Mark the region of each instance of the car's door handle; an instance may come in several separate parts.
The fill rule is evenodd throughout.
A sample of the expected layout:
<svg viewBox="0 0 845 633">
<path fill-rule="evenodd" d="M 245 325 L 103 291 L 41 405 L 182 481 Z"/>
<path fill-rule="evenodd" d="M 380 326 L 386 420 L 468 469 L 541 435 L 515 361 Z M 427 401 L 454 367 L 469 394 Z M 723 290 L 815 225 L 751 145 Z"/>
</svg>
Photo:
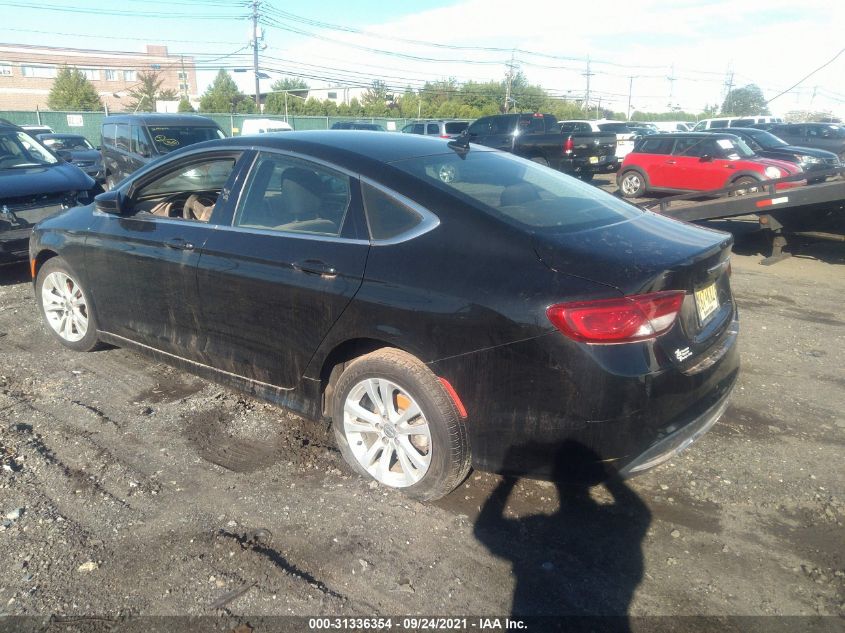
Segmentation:
<svg viewBox="0 0 845 633">
<path fill-rule="evenodd" d="M 331 265 L 319 260 L 303 260 L 305 261 L 295 262 L 292 266 L 297 270 L 311 274 L 316 274 L 325 277 L 335 277 L 337 274 L 337 270 Z"/>
<path fill-rule="evenodd" d="M 181 238 L 174 238 L 164 242 L 167 247 L 179 250 L 194 250 L 194 244 L 185 240 Z"/>
<path fill-rule="evenodd" d="M 676 162 L 675 160 L 669 160 L 664 163 L 668 165 L 672 165 L 676 164 Z"/>
</svg>

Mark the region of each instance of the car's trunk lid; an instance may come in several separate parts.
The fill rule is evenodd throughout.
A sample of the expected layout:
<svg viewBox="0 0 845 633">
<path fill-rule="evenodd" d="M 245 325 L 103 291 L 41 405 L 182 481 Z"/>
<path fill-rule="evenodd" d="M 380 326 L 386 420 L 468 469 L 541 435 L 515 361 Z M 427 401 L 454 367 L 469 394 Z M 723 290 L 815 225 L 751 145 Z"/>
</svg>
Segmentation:
<svg viewBox="0 0 845 633">
<path fill-rule="evenodd" d="M 555 271 L 591 280 L 614 288 L 627 296 L 669 290 L 681 290 L 687 293 L 679 317 L 679 325 L 660 338 L 660 345 L 673 362 L 681 363 L 708 349 L 724 330 L 735 310 L 729 282 L 729 259 L 733 238 L 729 234 L 693 226 L 648 212 L 635 218 L 614 224 L 588 230 L 564 233 L 540 232 L 534 235 L 535 250 L 540 260 Z"/>
</svg>

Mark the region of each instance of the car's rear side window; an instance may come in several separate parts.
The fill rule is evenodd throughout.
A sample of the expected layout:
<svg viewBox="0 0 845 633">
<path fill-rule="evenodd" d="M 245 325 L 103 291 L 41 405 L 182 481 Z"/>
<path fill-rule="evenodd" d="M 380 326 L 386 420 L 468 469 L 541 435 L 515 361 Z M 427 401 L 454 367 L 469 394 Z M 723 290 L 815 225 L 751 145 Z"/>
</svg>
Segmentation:
<svg viewBox="0 0 845 633">
<path fill-rule="evenodd" d="M 448 134 L 459 134 L 465 130 L 468 126 L 468 122 L 447 122 L 445 125 L 445 132 Z"/>
<path fill-rule="evenodd" d="M 119 149 L 130 151 L 130 128 L 129 124 L 117 124 L 116 129 L 115 146 Z"/>
<path fill-rule="evenodd" d="M 642 212 L 634 207 L 592 186 L 527 160 L 502 152 L 478 151 L 472 150 L 462 158 L 458 153 L 419 157 L 393 162 L 394 166 L 437 188 L 447 192 L 470 206 L 525 229 L 532 230 L 540 229 L 555 232 L 569 232 L 603 226 L 639 216 Z"/>
<path fill-rule="evenodd" d="M 423 215 L 386 192 L 366 183 L 362 183 L 362 191 L 370 234 L 373 240 L 387 240 L 395 238 L 411 231 L 423 221 Z"/>
<path fill-rule="evenodd" d="M 710 129 L 717 128 L 725 128 L 729 126 L 730 121 L 726 120 L 720 120 L 716 121 L 710 121 Z M 698 129 L 698 126 L 695 127 Z"/>
<path fill-rule="evenodd" d="M 645 139 L 636 147 L 636 153 L 655 154 L 671 154 L 673 143 L 673 139 Z"/>
<path fill-rule="evenodd" d="M 113 147 L 115 142 L 115 124 L 104 124 L 102 130 L 102 135 L 101 142 L 103 146 Z"/>
<path fill-rule="evenodd" d="M 439 126 L 439 124 L 435 123 L 431 123 L 427 124 L 427 131 L 426 133 L 430 135 L 439 135 L 440 131 Z"/>
<path fill-rule="evenodd" d="M 252 169 L 240 200 L 234 222 L 238 227 L 277 231 L 335 236 L 339 236 L 350 199 L 349 177 L 325 167 L 284 155 L 262 153 Z"/>
</svg>

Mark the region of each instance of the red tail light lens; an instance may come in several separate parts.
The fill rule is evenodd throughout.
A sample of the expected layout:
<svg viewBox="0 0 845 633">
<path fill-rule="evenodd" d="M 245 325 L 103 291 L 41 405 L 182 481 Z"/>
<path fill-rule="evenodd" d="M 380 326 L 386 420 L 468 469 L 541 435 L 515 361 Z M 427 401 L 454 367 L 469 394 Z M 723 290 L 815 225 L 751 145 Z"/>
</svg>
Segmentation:
<svg viewBox="0 0 845 633">
<path fill-rule="evenodd" d="M 686 294 L 681 291 L 669 291 L 612 299 L 551 305 L 547 310 L 547 316 L 553 325 L 563 333 L 574 340 L 590 343 L 621 343 L 645 340 L 655 337 L 669 330 L 674 323 Z"/>
<path fill-rule="evenodd" d="M 567 138 L 563 145 L 563 153 L 568 154 L 568 153 L 572 153 L 574 149 L 574 143 L 571 137 Z"/>
</svg>

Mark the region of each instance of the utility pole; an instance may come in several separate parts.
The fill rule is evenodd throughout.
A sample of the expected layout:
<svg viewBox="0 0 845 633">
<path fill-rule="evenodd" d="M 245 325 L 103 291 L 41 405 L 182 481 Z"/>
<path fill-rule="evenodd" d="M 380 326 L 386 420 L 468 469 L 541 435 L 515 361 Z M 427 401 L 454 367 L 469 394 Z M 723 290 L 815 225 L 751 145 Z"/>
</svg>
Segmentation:
<svg viewBox="0 0 845 633">
<path fill-rule="evenodd" d="M 260 4 L 260 0 L 252 0 L 253 41 L 253 60 L 254 70 L 255 92 L 255 103 L 259 112 L 261 111 L 260 100 L 259 71 L 259 29 L 258 25 L 259 15 L 258 11 Z"/>
<path fill-rule="evenodd" d="M 667 78 L 670 84 L 669 104 L 668 105 L 671 111 L 673 107 L 674 89 L 674 82 L 676 81 L 676 77 L 674 75 L 674 62 L 671 66 L 670 74 Z"/>
<path fill-rule="evenodd" d="M 189 99 L 188 98 L 188 87 L 187 74 L 185 70 L 184 59 L 184 55 L 180 55 L 181 69 L 182 79 L 181 77 L 180 87 L 182 91 L 182 95 L 185 100 Z"/>
<path fill-rule="evenodd" d="M 596 73 L 591 72 L 591 63 L 588 55 L 587 60 L 586 72 L 581 75 L 586 77 L 586 90 L 585 95 L 584 106 L 585 110 L 589 110 L 590 94 L 590 77 Z"/>
<path fill-rule="evenodd" d="M 631 111 L 632 88 L 633 84 L 634 76 L 629 76 L 629 89 L 627 107 L 627 115 L 626 120 L 630 120 Z"/>
<path fill-rule="evenodd" d="M 504 107 L 504 112 L 508 114 L 511 100 L 511 94 L 514 70 L 515 66 L 514 61 L 514 53 L 512 50 L 512 55 L 509 63 L 507 64 L 508 70 L 506 77 L 506 91 Z"/>
<path fill-rule="evenodd" d="M 734 84 L 734 71 L 729 70 L 728 78 L 725 83 L 726 89 L 725 110 L 724 114 L 732 114 L 730 104 L 732 88 Z"/>
</svg>

